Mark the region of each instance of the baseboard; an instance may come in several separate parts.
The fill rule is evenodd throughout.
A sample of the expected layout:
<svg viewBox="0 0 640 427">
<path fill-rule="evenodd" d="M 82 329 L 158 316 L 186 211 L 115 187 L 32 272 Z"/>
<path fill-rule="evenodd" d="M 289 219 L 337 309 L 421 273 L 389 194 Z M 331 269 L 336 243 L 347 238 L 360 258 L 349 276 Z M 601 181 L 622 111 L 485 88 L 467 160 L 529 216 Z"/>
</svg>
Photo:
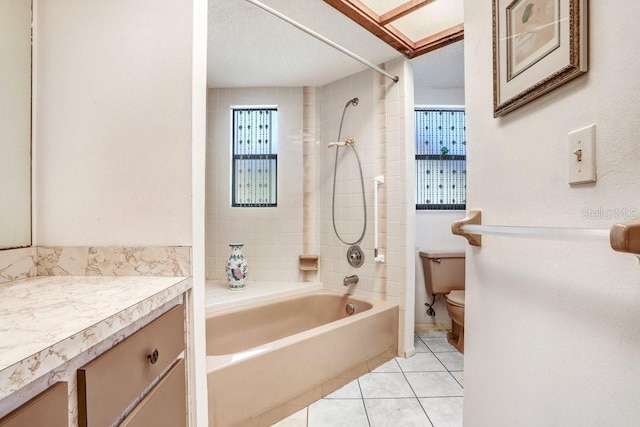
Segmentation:
<svg viewBox="0 0 640 427">
<path fill-rule="evenodd" d="M 415 333 L 419 335 L 423 335 L 423 334 L 428 332 L 443 331 L 451 331 L 451 324 L 415 324 Z"/>
</svg>

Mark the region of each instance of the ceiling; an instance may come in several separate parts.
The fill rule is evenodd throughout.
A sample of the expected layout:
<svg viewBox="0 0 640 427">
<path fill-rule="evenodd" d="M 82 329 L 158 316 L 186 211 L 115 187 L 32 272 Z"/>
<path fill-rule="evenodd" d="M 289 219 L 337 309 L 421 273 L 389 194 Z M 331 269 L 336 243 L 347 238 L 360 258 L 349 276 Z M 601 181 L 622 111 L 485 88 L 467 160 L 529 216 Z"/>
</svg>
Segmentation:
<svg viewBox="0 0 640 427">
<path fill-rule="evenodd" d="M 335 8 L 406 56 L 412 58 L 459 40 L 463 39 L 463 0 L 323 0 Z"/>
<path fill-rule="evenodd" d="M 364 65 L 244 0 L 209 0 L 208 75 L 208 87 L 320 86 L 366 69 Z M 355 22 L 352 15 L 347 15 L 330 5 L 331 0 L 260 0 L 261 2 L 369 61 L 375 64 L 380 64 L 403 55 L 397 46 L 381 38 Z M 451 3 L 459 0 L 430 0 L 428 4 L 390 23 L 396 33 L 400 33 L 416 47 L 416 42 L 424 41 L 426 34 L 442 32 L 441 28 L 451 22 L 441 19 L 425 20 L 422 14 L 438 3 Z M 366 9 L 380 19 L 385 8 L 392 10 L 408 3 L 420 3 L 425 0 L 361 0 L 367 2 Z M 412 60 L 418 77 L 422 61 L 432 68 L 434 56 L 439 50 Z M 429 72 L 439 78 L 450 78 L 453 74 L 438 66 L 439 73 Z M 348 0 L 339 0 L 346 3 L 364 5 L 361 1 Z M 449 59 L 460 55 L 455 53 L 443 55 Z M 437 16 L 432 8 L 429 16 Z M 446 86 L 450 86 L 452 82 L 442 82 Z M 444 44 L 452 42 L 445 38 Z M 459 53 L 462 47 L 453 50 Z"/>
</svg>

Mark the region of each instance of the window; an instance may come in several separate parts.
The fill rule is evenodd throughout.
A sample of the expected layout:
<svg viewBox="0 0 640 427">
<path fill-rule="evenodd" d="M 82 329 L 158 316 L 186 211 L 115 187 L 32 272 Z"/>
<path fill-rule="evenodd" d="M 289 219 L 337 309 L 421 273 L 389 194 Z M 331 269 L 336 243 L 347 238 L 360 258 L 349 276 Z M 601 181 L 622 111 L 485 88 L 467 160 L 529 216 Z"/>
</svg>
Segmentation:
<svg viewBox="0 0 640 427">
<path fill-rule="evenodd" d="M 232 207 L 277 207 L 277 107 L 232 107 Z"/>
<path fill-rule="evenodd" d="M 430 107 L 415 108 L 416 144 L 416 210 L 464 210 L 466 206 L 466 131 L 465 112 L 464 108 Z"/>
</svg>

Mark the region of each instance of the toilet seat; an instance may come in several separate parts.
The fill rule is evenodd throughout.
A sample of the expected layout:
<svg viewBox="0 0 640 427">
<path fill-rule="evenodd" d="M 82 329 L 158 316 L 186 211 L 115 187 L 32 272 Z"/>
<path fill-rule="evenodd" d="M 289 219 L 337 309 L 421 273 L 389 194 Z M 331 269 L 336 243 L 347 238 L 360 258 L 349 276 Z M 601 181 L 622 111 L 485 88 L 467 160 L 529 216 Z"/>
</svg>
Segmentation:
<svg viewBox="0 0 640 427">
<path fill-rule="evenodd" d="M 463 290 L 453 290 L 448 294 L 446 296 L 447 302 L 452 305 L 455 306 L 464 308 L 465 306 L 465 291 Z"/>
</svg>

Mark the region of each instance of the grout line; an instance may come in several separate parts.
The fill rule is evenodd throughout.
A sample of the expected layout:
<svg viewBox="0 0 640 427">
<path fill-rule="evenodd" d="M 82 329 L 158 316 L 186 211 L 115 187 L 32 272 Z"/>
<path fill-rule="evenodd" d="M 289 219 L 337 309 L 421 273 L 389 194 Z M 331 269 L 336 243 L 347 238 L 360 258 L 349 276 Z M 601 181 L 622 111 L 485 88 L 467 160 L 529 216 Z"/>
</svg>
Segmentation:
<svg viewBox="0 0 640 427">
<path fill-rule="evenodd" d="M 367 424 L 368 422 L 369 427 L 371 427 L 371 423 L 370 420 L 366 406 L 364 402 L 364 397 L 362 389 L 360 384 L 359 377 L 357 380 L 359 391 L 360 389 L 361 402 L 363 406 L 365 411 L 365 415 L 367 419 Z"/>
<path fill-rule="evenodd" d="M 453 375 L 451 371 L 448 371 L 449 373 L 460 386 L 463 390 L 463 395 L 464 393 L 464 385 Z M 456 372 L 461 372 L 461 371 L 453 371 Z"/>
<path fill-rule="evenodd" d="M 411 389 L 414 394 L 415 398 L 420 406 L 432 427 L 434 426 L 434 425 L 427 412 L 420 401 L 413 387 L 406 376 L 405 372 L 404 371 L 400 365 L 400 367 L 401 371 Z M 428 345 L 424 342 L 420 336 L 416 334 L 415 336 L 421 341 L 423 342 L 431 354 L 433 354 L 433 353 Z M 435 358 L 439 361 L 439 359 Z"/>
<path fill-rule="evenodd" d="M 422 404 L 422 403 L 419 398 L 417 398 L 415 399 L 419 402 L 418 403 L 425 414 L 431 425 L 433 427 L 435 426 L 433 422 L 430 418 L 426 410 Z"/>
<path fill-rule="evenodd" d="M 369 400 L 393 400 L 406 399 L 408 400 L 415 399 L 418 403 L 429 421 L 431 427 L 435 427 L 427 412 L 420 400 L 421 399 L 452 398 L 463 398 L 463 396 L 434 396 L 419 398 L 408 379 L 405 372 L 400 364 L 397 360 L 398 357 L 394 357 L 393 360 L 400 369 L 400 371 L 407 382 L 414 396 L 414 397 L 391 398 L 387 397 L 383 398 L 366 398 Z M 460 371 L 450 371 L 437 356 L 438 353 L 455 353 L 455 351 L 433 352 L 427 343 L 419 335 L 415 334 L 419 340 L 423 342 L 431 354 L 433 354 L 442 366 L 444 367 L 445 371 L 407 371 L 411 373 L 416 372 L 447 372 L 459 385 L 463 390 L 464 395 L 464 387 L 451 372 L 464 372 L 464 370 Z M 363 407 L 364 407 L 368 425 L 371 427 L 371 423 L 367 409 L 364 400 L 365 400 L 359 378 L 356 378 L 361 397 L 359 398 L 339 398 L 345 400 L 361 400 Z M 307 410 L 306 426 L 309 427 L 309 406 L 305 409 Z M 397 373 L 399 372 L 375 372 L 375 374 Z M 330 398 L 325 397 L 321 399 L 334 400 Z"/>
</svg>

